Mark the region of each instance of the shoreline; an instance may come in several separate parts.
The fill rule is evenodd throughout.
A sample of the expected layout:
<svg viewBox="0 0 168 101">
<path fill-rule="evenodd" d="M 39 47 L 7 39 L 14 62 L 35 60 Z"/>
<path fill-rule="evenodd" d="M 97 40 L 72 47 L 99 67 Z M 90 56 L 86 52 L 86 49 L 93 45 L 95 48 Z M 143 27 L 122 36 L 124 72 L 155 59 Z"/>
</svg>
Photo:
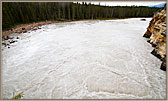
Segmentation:
<svg viewBox="0 0 168 101">
<path fill-rule="evenodd" d="M 12 28 L 8 30 L 2 31 L 2 39 L 4 39 L 4 37 L 9 35 L 13 33 L 18 33 L 18 34 L 27 32 L 27 31 L 31 30 L 35 30 L 40 29 L 40 26 L 45 25 L 51 24 L 54 23 L 60 23 L 67 22 L 78 21 L 82 21 L 97 20 L 110 20 L 125 19 L 131 19 L 129 18 L 112 18 L 106 19 L 108 18 L 104 19 L 84 19 L 76 20 L 72 20 L 58 21 L 60 20 L 56 21 L 45 21 L 35 22 L 27 24 L 19 24 Z M 150 18 L 148 17 L 136 17 L 139 18 Z"/>
<path fill-rule="evenodd" d="M 39 26 L 50 24 L 55 23 L 65 22 L 65 21 L 39 21 L 41 22 L 36 22 L 28 24 L 21 24 L 17 25 L 9 30 L 2 31 L 2 38 L 4 38 L 4 37 L 9 35 L 13 33 L 18 33 L 18 34 L 27 32 L 27 31 L 31 30 L 35 30 L 39 29 Z M 66 23 L 67 22 L 69 21 L 66 21 Z"/>
</svg>

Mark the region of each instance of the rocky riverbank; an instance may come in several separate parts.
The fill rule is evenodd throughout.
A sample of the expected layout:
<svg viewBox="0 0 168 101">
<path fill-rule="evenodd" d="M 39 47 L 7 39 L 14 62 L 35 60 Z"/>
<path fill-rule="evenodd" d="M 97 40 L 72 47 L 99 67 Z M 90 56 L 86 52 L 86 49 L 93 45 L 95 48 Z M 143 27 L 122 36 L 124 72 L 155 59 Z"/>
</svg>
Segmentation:
<svg viewBox="0 0 168 101">
<path fill-rule="evenodd" d="M 2 32 L 2 46 L 3 44 L 5 48 L 6 47 L 10 48 L 10 44 L 17 42 L 20 38 L 19 36 L 10 36 L 10 34 L 15 33 L 19 33 L 17 34 L 24 33 L 30 30 L 34 30 L 41 29 L 40 26 L 53 23 L 53 21 L 47 21 L 45 22 L 41 22 L 29 24 L 25 24 L 16 26 L 16 27 L 9 30 L 5 31 Z"/>
<path fill-rule="evenodd" d="M 149 38 L 148 39 L 147 43 L 148 41 L 152 46 L 153 48 L 154 46 L 154 50 L 150 53 L 154 55 L 162 61 L 161 67 L 160 68 L 165 71 L 166 71 L 166 4 L 163 9 L 159 10 L 153 17 L 153 19 L 151 20 L 146 32 L 143 37 Z"/>
<path fill-rule="evenodd" d="M 28 24 L 24 24 L 15 26 L 15 27 L 9 30 L 3 31 L 2 34 L 2 44 L 5 48 L 6 47 L 10 48 L 10 44 L 12 44 L 16 42 L 19 42 L 17 41 L 21 38 L 18 36 L 12 36 L 10 35 L 16 33 L 18 34 L 25 33 L 29 31 L 34 31 L 38 29 L 41 29 L 41 26 L 44 25 L 55 23 L 65 22 L 65 21 L 61 20 L 57 21 L 45 21 L 39 22 Z M 68 22 L 70 21 L 68 20 L 66 20 L 66 22 Z"/>
<path fill-rule="evenodd" d="M 18 25 L 13 28 L 9 30 L 3 31 L 2 34 L 2 39 L 3 39 L 9 35 L 13 33 L 24 33 L 30 30 L 36 30 L 41 28 L 39 26 L 45 25 L 53 23 L 63 22 L 65 21 L 41 21 L 43 22 L 38 22 L 34 23 L 36 22 L 30 24 L 26 24 Z"/>
</svg>

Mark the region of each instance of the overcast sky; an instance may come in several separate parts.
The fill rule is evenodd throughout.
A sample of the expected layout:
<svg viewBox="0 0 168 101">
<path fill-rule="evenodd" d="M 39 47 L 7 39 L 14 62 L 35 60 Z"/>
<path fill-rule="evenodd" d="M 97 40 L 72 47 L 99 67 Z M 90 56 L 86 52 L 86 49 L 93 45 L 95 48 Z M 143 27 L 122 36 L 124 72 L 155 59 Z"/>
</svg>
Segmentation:
<svg viewBox="0 0 168 101">
<path fill-rule="evenodd" d="M 98 5 L 100 3 L 100 5 L 113 6 L 118 6 L 116 5 L 121 6 L 130 6 L 132 5 L 143 6 L 156 5 L 161 4 L 166 2 L 160 1 L 131 1 L 133 2 L 129 1 L 118 1 L 120 2 L 116 1 L 108 1 L 110 2 L 91 2 L 91 4 L 97 4 Z M 81 2 L 80 2 L 78 3 L 83 3 Z M 88 1 L 87 3 L 89 3 Z"/>
</svg>

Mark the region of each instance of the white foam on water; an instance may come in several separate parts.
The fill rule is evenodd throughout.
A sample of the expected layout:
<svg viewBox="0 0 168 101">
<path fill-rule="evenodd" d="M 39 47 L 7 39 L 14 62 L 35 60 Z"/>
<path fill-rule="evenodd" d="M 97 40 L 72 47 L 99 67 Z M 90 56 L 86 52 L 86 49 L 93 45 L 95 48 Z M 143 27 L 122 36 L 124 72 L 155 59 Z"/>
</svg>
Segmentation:
<svg viewBox="0 0 168 101">
<path fill-rule="evenodd" d="M 166 72 L 159 69 L 161 61 L 151 54 L 150 53 L 153 49 L 150 44 L 146 42 L 146 39 L 142 37 L 151 19 L 146 17 L 147 21 L 140 21 L 140 18 L 131 18 L 133 19 L 111 20 L 77 21 L 73 22 L 58 23 L 42 26 L 42 29 L 34 31 L 30 31 L 30 33 L 24 33 L 20 35 L 21 39 L 15 44 L 11 45 L 10 49 L 3 47 L 2 56 L 2 90 L 3 98 L 12 99 L 13 93 L 17 94 L 23 91 L 23 99 L 61 99 L 59 98 L 68 99 L 139 99 L 161 99 L 166 98 Z"/>
</svg>

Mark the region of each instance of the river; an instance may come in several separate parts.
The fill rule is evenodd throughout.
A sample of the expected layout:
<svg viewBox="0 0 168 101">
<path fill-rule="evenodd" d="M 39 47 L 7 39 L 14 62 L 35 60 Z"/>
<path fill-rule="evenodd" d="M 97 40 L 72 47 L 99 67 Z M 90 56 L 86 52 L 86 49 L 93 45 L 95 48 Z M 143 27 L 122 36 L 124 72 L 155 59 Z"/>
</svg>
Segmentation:
<svg viewBox="0 0 168 101">
<path fill-rule="evenodd" d="M 56 23 L 48 25 L 43 25 L 40 29 L 21 34 L 12 34 L 14 35 L 18 35 L 22 38 L 18 42 L 11 44 L 11 48 L 2 47 L 2 94 L 4 99 L 10 99 L 15 95 L 23 91 L 23 99 L 161 99 L 166 98 L 166 72 L 159 69 L 162 62 L 150 53 L 153 49 L 151 45 L 147 43 L 145 38 L 142 37 L 146 30 L 151 18 L 146 18 L 146 21 L 141 21 L 140 18 L 132 18 L 130 19 L 108 20 L 92 20 Z"/>
</svg>

